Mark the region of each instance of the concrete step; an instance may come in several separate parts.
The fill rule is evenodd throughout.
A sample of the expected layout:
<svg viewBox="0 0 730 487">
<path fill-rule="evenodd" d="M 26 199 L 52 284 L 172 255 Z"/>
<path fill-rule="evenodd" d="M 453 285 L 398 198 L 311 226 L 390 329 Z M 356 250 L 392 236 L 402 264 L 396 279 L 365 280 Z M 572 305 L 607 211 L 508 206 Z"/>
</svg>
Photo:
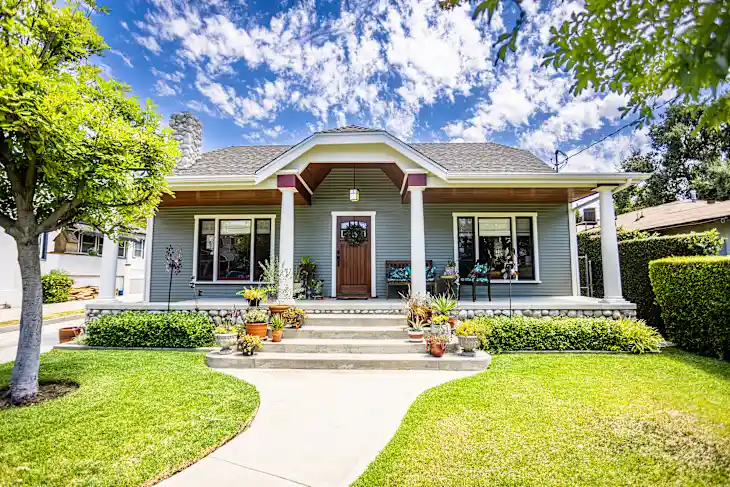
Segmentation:
<svg viewBox="0 0 730 487">
<path fill-rule="evenodd" d="M 265 342 L 263 352 L 272 353 L 343 353 L 388 354 L 421 353 L 425 352 L 425 342 L 418 343 L 410 342 L 406 339 L 348 339 L 326 338 L 317 339 L 297 338 L 286 338 L 282 341 L 276 343 L 269 341 Z"/>
<path fill-rule="evenodd" d="M 305 324 L 301 329 L 285 329 L 283 336 L 285 340 L 295 338 L 314 339 L 406 339 L 407 335 L 402 326 L 360 326 L 340 325 L 334 326 Z"/>
<path fill-rule="evenodd" d="M 396 326 L 403 327 L 406 323 L 404 315 L 364 314 L 309 314 L 305 327 L 308 325 L 317 326 L 351 326 L 364 327 L 373 326 L 377 327 L 382 326 Z"/>
<path fill-rule="evenodd" d="M 473 357 L 466 357 L 455 354 L 447 354 L 439 358 L 423 353 L 386 354 L 346 353 L 279 353 L 259 352 L 251 356 L 244 356 L 239 353 L 235 353 L 224 355 L 217 352 L 211 352 L 206 355 L 208 366 L 215 368 L 256 368 L 279 369 L 351 369 L 374 370 L 435 370 L 478 371 L 486 369 L 491 364 L 491 356 L 484 352 L 479 352 Z"/>
</svg>

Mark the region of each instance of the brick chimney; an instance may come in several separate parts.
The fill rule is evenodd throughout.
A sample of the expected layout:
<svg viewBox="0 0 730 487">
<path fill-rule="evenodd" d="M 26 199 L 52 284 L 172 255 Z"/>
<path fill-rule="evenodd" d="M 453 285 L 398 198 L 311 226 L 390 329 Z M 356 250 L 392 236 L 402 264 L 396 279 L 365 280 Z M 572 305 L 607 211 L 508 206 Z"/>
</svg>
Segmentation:
<svg viewBox="0 0 730 487">
<path fill-rule="evenodd" d="M 182 155 L 179 159 L 177 165 L 177 169 L 185 169 L 189 168 L 197 162 L 200 157 L 202 144 L 202 122 L 190 112 L 179 112 L 171 115 L 169 125 L 173 132 L 173 137 L 179 144 Z"/>
</svg>

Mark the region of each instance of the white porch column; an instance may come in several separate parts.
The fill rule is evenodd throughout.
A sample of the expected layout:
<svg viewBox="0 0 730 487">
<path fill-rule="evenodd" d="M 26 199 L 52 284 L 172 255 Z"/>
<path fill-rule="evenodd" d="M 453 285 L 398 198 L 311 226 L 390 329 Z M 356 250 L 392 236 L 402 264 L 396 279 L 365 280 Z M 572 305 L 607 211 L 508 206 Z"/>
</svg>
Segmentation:
<svg viewBox="0 0 730 487">
<path fill-rule="evenodd" d="M 279 259 L 281 276 L 278 294 L 278 299 L 282 302 L 286 302 L 293 303 L 293 294 L 294 278 L 293 274 L 294 254 L 294 198 L 295 188 L 289 188 L 279 187 L 282 194 L 280 231 L 279 242 Z"/>
<path fill-rule="evenodd" d="M 412 276 L 411 277 L 411 295 L 426 295 L 425 238 L 424 224 L 423 201 L 423 195 L 424 187 L 409 187 L 410 196 L 411 218 L 411 251 L 410 256 Z"/>
<path fill-rule="evenodd" d="M 113 301 L 116 297 L 116 277 L 117 271 L 118 243 L 113 240 L 106 234 L 104 238 L 101 262 L 101 268 L 99 286 L 99 291 L 97 300 L 102 301 Z"/>
<path fill-rule="evenodd" d="M 612 196 L 612 187 L 601 187 L 599 190 L 600 214 L 601 247 L 604 290 L 604 301 L 608 302 L 623 301 L 621 282 L 621 276 L 617 238 L 614 204 Z"/>
</svg>

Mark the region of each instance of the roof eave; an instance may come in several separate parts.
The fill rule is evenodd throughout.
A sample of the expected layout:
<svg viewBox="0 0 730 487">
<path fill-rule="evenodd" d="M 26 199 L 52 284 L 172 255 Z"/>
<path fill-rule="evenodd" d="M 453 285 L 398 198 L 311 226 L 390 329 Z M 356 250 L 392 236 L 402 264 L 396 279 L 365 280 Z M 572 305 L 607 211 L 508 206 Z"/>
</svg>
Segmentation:
<svg viewBox="0 0 730 487">
<path fill-rule="evenodd" d="M 525 184 L 536 183 L 560 186 L 572 185 L 585 186 L 615 186 L 617 190 L 648 179 L 651 175 L 650 173 L 559 173 L 552 172 L 534 173 L 454 173 L 448 172 L 446 181 L 455 184 Z"/>
<path fill-rule="evenodd" d="M 256 184 L 256 179 L 254 175 L 196 175 L 192 176 L 169 176 L 166 178 L 169 188 L 175 191 L 192 190 L 209 190 L 232 189 L 252 189 Z"/>
</svg>

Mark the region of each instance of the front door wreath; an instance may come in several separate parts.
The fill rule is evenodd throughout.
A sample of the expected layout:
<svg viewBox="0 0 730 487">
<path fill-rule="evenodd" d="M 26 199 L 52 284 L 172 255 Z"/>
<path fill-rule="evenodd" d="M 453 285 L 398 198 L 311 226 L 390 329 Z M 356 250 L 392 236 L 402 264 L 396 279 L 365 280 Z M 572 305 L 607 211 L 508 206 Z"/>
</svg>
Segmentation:
<svg viewBox="0 0 730 487">
<path fill-rule="evenodd" d="M 359 246 L 363 244 L 367 241 L 367 233 L 365 228 L 356 222 L 350 222 L 343 230 L 343 238 L 347 244 L 354 247 Z"/>
</svg>

